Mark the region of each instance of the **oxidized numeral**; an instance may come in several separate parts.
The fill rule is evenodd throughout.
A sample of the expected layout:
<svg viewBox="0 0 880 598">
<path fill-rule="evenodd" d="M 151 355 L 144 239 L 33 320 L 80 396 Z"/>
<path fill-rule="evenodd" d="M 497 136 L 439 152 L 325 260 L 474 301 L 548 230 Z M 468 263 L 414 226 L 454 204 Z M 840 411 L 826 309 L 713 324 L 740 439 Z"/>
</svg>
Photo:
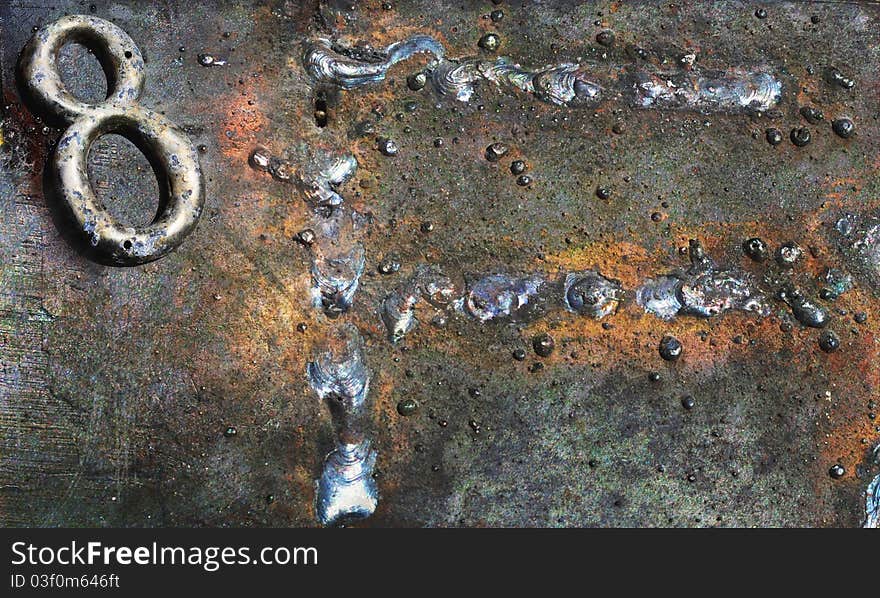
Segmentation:
<svg viewBox="0 0 880 598">
<path fill-rule="evenodd" d="M 204 184 L 196 150 L 185 132 L 164 117 L 141 106 L 138 101 L 144 86 L 144 60 L 135 43 L 122 29 L 103 19 L 78 15 L 61 18 L 37 31 L 22 50 L 18 67 L 18 76 L 29 104 L 49 120 L 69 126 L 59 141 L 47 165 L 47 180 L 59 197 L 59 204 L 74 223 L 96 260 L 116 265 L 138 265 L 160 258 L 178 246 L 197 224 L 204 204 Z M 115 220 L 97 199 L 88 178 L 88 157 L 91 146 L 99 137 L 110 133 L 122 135 L 134 143 L 150 161 L 157 175 L 163 196 L 157 216 L 150 224 L 140 227 L 127 226 Z M 68 42 L 79 42 L 91 49 L 100 61 L 108 79 L 108 97 L 102 102 L 91 104 L 79 100 L 68 91 L 63 82 L 56 61 L 59 50 Z"/>
</svg>

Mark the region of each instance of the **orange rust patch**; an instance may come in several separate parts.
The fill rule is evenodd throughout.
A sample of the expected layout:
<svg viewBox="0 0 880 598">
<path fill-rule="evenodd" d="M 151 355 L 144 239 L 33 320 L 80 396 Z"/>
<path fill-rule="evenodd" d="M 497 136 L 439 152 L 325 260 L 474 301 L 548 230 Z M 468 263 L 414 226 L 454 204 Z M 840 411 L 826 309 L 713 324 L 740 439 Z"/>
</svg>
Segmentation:
<svg viewBox="0 0 880 598">
<path fill-rule="evenodd" d="M 224 121 L 218 129 L 217 140 L 224 157 L 234 164 L 246 164 L 250 153 L 257 143 L 259 137 L 268 122 L 260 103 L 258 96 L 250 92 L 245 95 L 240 92 L 219 98 L 216 105 L 224 116 Z"/>
</svg>

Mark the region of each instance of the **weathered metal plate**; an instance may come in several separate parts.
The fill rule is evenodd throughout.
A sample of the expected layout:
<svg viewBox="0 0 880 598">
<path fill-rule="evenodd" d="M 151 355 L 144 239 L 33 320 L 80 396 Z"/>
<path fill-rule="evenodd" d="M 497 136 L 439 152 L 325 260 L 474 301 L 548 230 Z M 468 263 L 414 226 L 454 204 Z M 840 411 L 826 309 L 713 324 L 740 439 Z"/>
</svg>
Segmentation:
<svg viewBox="0 0 880 598">
<path fill-rule="evenodd" d="M 376 513 L 358 526 L 860 526 L 865 520 L 865 492 L 877 472 L 878 269 L 853 243 L 864 239 L 880 198 L 880 5 L 867 2 L 744 3 L 355 1 L 164 3 L 56 0 L 49 5 L 11 0 L 0 6 L 3 102 L 0 237 L 0 522 L 8 526 L 315 526 L 314 485 L 334 435 L 330 414 L 307 384 L 306 363 L 338 322 L 311 306 L 309 250 L 292 239 L 310 220 L 299 190 L 247 165 L 259 145 L 299 165 L 311 151 L 353 152 L 361 166 L 339 192 L 353 208 L 372 217 L 365 233 L 366 269 L 346 321 L 358 326 L 372 376 L 369 417 L 381 497 Z M 80 12 L 114 21 L 132 37 L 146 59 L 146 88 L 140 102 L 182 126 L 200 149 L 208 202 L 200 224 L 178 250 L 159 261 L 134 268 L 107 268 L 82 258 L 64 241 L 42 194 L 42 168 L 61 131 L 44 125 L 21 104 L 14 76 L 16 57 L 35 27 Z M 665 69 L 682 68 L 682 57 L 706 68 L 761 67 L 778 74 L 785 86 L 779 108 L 761 115 L 635 109 L 612 99 L 584 108 L 559 107 L 483 86 L 468 104 L 409 89 L 405 81 L 431 58 L 417 55 L 392 67 L 384 83 L 329 96 L 326 127 L 315 123 L 315 86 L 301 67 L 302 41 L 320 33 L 381 48 L 415 33 L 432 34 L 451 56 L 494 56 L 476 45 L 489 30 L 500 35 L 499 53 L 533 66 L 577 60 L 606 72 L 641 63 Z M 628 295 L 617 313 L 597 322 L 559 309 L 526 323 L 479 323 L 461 316 L 432 327 L 430 309 L 417 308 L 421 323 L 396 345 L 390 343 L 378 311 L 386 295 L 425 262 L 458 281 L 492 272 L 527 273 L 595 268 L 621 282 Z M 758 235 L 774 250 L 790 240 L 806 250 L 788 277 L 815 299 L 829 266 L 851 275 L 855 286 L 835 300 L 814 299 L 827 310 L 841 347 L 830 354 L 819 349 L 820 331 L 800 325 L 784 302 L 770 297 L 771 315 L 732 312 L 708 319 L 652 317 L 634 301 L 634 290 L 646 279 L 687 266 L 688 239 L 700 239 L 711 257 L 767 282 L 773 259 L 760 265 L 743 256 L 742 241 Z M 159 198 L 148 162 L 128 143 L 111 138 L 92 151 L 92 183 L 109 209 L 121 219 L 149 220 Z M 61 52 L 69 86 L 101 96 L 100 70 L 80 47 Z M 684 343 L 681 359 L 662 361 L 657 344 L 669 333 Z M 831 132 L 830 119 L 851 117 L 857 134 L 845 140 Z M 533 353 L 532 337 L 547 332 L 556 340 L 549 358 Z M 519 186 L 507 167 L 516 158 L 527 162 L 531 185 Z M 512 151 L 497 163 L 483 157 L 490 143 L 505 142 Z M 806 125 L 813 137 L 804 148 L 788 142 L 788 131 Z M 831 65 L 856 82 L 851 90 L 825 81 Z M 393 158 L 376 151 L 376 137 L 392 138 L 401 149 Z M 376 268 L 389 255 L 401 261 L 400 272 L 383 276 Z M 801 106 L 822 109 L 825 121 L 807 125 Z M 767 127 L 778 127 L 786 138 L 776 147 L 764 140 Z M 396 405 L 411 397 L 420 407 L 403 417 Z M 837 222 L 852 214 L 852 236 L 841 235 Z M 615 32 L 610 48 L 595 41 L 604 29 Z M 227 61 L 205 68 L 200 53 Z"/>
</svg>

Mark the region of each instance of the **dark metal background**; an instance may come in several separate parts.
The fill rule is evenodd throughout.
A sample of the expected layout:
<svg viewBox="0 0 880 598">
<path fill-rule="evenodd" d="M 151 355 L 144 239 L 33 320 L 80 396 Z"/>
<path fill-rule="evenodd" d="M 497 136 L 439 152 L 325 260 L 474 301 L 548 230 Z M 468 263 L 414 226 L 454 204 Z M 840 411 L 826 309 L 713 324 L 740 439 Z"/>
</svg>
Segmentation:
<svg viewBox="0 0 880 598">
<path fill-rule="evenodd" d="M 379 1 L 355 2 L 52 2 L 50 7 L 13 0 L 1 6 L 4 164 L 0 178 L 0 518 L 5 526 L 314 525 L 313 484 L 332 439 L 329 413 L 305 385 L 305 362 L 331 324 L 308 304 L 308 252 L 291 238 L 308 220 L 296 190 L 247 167 L 248 154 L 259 144 L 297 161 L 308 147 L 355 152 L 361 168 L 342 193 L 351 204 L 374 217 L 366 243 L 368 266 L 350 316 L 367 339 L 381 498 L 378 512 L 362 525 L 757 525 L 858 526 L 864 518 L 864 489 L 877 470 L 869 455 L 880 434 L 876 424 L 878 291 L 865 277 L 830 307 L 842 349 L 830 355 L 819 351 L 816 330 L 788 326 L 782 302 L 768 319 L 733 312 L 717 319 L 661 322 L 630 303 L 609 321 L 614 327 L 562 312 L 528 325 L 479 326 L 459 319 L 440 330 L 423 321 L 399 348 L 390 346 L 376 312 L 380 300 L 420 262 L 437 263 L 453 276 L 502 270 L 525 272 L 597 266 L 632 290 L 642 279 L 685 262 L 678 249 L 698 237 L 718 261 L 761 271 L 741 255 L 741 240 L 758 234 L 774 247 L 791 239 L 809 250 L 796 275 L 812 281 L 828 266 L 847 268 L 832 228 L 842 213 L 871 214 L 879 200 L 880 6 L 869 2 L 764 3 L 768 18 L 755 18 L 756 3 L 504 2 L 397 1 L 389 11 Z M 156 263 L 126 270 L 86 262 L 63 241 L 41 194 L 41 170 L 58 130 L 43 127 L 19 102 L 12 72 L 18 52 L 35 27 L 72 12 L 109 18 L 129 33 L 146 57 L 147 83 L 141 102 L 184 127 L 202 152 L 208 201 L 201 223 L 178 251 Z M 323 129 L 314 123 L 312 87 L 299 66 L 300 41 L 323 21 L 339 34 L 380 47 L 418 31 L 440 37 L 452 56 L 476 54 L 479 36 L 492 29 L 502 37 L 500 53 L 532 65 L 575 59 L 620 65 L 632 62 L 627 46 L 643 46 L 657 64 L 695 49 L 698 65 L 763 65 L 782 75 L 787 86 L 781 110 L 768 118 L 630 110 L 610 102 L 593 109 L 562 109 L 486 90 L 467 106 L 406 89 L 405 79 L 425 58 L 394 66 L 386 84 L 342 94 Z M 103 141 L 92 154 L 93 183 L 115 215 L 147 221 L 159 200 L 148 162 L 119 138 Z M 809 103 L 827 114 L 806 148 L 765 143 L 763 130 L 805 125 L 797 110 Z M 505 141 L 529 165 L 534 184 L 519 188 L 503 162 L 491 165 L 482 154 L 491 141 Z M 71 87 L 95 93 L 101 72 L 80 47 L 62 53 Z M 402 146 L 398 157 L 383 157 L 354 127 L 363 120 Z M 684 341 L 684 357 L 672 365 L 660 360 L 656 346 L 666 332 Z M 851 92 L 829 86 L 820 74 L 827 65 L 838 66 L 858 82 Z M 827 118 L 844 114 L 854 118 L 858 134 L 847 142 L 832 134 Z M 551 331 L 558 348 L 547 360 L 531 354 L 530 338 Z M 404 264 L 399 275 L 376 275 L 378 260 L 393 252 Z M 411 396 L 422 406 L 414 416 L 398 416 L 395 405 Z M 203 68 L 196 58 L 204 52 L 228 58 L 228 66 Z M 616 45 L 605 50 L 593 38 L 605 27 L 616 32 Z M 599 184 L 613 189 L 609 201 L 595 198 Z M 838 481 L 827 473 L 836 462 L 847 470 Z M 524 363 L 510 357 L 519 346 L 530 351 Z M 496 25 L 486 17 L 496 7 L 506 14 Z M 681 397 L 694 396 L 695 409 L 683 410 Z M 858 310 L 870 314 L 864 325 L 852 321 Z"/>
</svg>

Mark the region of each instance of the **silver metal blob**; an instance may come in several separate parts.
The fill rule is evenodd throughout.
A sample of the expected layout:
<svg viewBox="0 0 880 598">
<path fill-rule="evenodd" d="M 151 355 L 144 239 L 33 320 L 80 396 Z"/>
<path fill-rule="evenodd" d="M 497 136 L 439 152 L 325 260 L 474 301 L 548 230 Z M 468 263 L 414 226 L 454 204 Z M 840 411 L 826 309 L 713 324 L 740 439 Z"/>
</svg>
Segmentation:
<svg viewBox="0 0 880 598">
<path fill-rule="evenodd" d="M 852 244 L 860 269 L 864 271 L 872 283 L 876 286 L 880 286 L 880 223 L 873 223 L 866 228 Z"/>
<path fill-rule="evenodd" d="M 309 158 L 304 166 L 296 169 L 290 161 L 273 156 L 266 149 L 258 148 L 250 155 L 249 163 L 257 170 L 270 173 L 274 178 L 283 182 L 293 181 L 312 212 L 312 229 L 314 237 L 309 244 L 312 254 L 311 276 L 312 282 L 310 291 L 313 305 L 322 309 L 327 315 L 335 317 L 345 312 L 350 308 L 365 266 L 365 250 L 355 234 L 359 225 L 357 213 L 344 207 L 344 200 L 337 189 L 354 175 L 358 166 L 356 158 L 350 153 L 320 153 Z"/>
<path fill-rule="evenodd" d="M 297 169 L 290 161 L 271 155 L 265 148 L 258 148 L 252 152 L 249 161 L 253 168 L 268 173 L 277 180 L 283 182 L 293 182 L 302 193 L 307 204 L 315 210 L 342 205 L 344 200 L 337 190 L 339 186 L 348 181 L 356 172 L 358 165 L 356 158 L 350 153 L 336 154 L 324 153 L 311 157 L 303 167 Z"/>
<path fill-rule="evenodd" d="M 329 335 L 326 345 L 313 361 L 309 362 L 307 369 L 309 384 L 322 400 L 331 400 L 345 405 L 346 416 L 359 415 L 368 395 L 370 376 L 363 357 L 362 341 L 356 329 L 350 325 L 344 325 Z"/>
<path fill-rule="evenodd" d="M 865 233 L 863 237 L 856 241 L 855 245 L 876 267 L 880 267 L 880 223 L 869 228 Z"/>
<path fill-rule="evenodd" d="M 770 310 L 762 294 L 754 289 L 754 284 L 745 273 L 726 270 L 703 273 L 694 278 L 683 281 L 680 287 L 679 294 L 683 302 L 681 314 L 707 318 L 718 315 L 730 310 L 754 312 L 762 316 L 769 315 Z"/>
<path fill-rule="evenodd" d="M 880 474 L 873 479 L 866 492 L 866 520 L 863 528 L 880 528 Z"/>
<path fill-rule="evenodd" d="M 342 45 L 325 38 L 320 38 L 306 42 L 303 57 L 303 63 L 307 72 L 315 81 L 335 85 L 345 90 L 383 81 L 388 71 L 394 64 L 420 53 L 428 53 L 442 59 L 444 50 L 440 42 L 427 35 L 415 35 L 405 40 L 392 44 L 380 52 Z"/>
<path fill-rule="evenodd" d="M 765 316 L 771 312 L 764 296 L 747 273 L 718 267 L 705 254 L 699 241 L 691 240 L 689 244 L 691 267 L 685 272 L 666 275 L 646 280 L 636 291 L 636 301 L 646 312 L 668 321 L 679 315 L 687 315 L 704 318 L 715 316 L 730 310 L 749 311 Z"/>
<path fill-rule="evenodd" d="M 505 57 L 500 57 L 493 61 L 485 61 L 473 58 L 458 60 L 441 60 L 431 70 L 430 80 L 435 91 L 444 96 L 451 96 L 462 102 L 469 102 L 475 91 L 475 84 L 482 81 L 492 84 L 504 92 L 522 92 L 530 94 L 542 101 L 562 106 L 570 106 L 593 103 L 599 100 L 602 88 L 588 78 L 585 70 L 575 63 L 564 63 L 536 69 L 525 68 Z"/>
<path fill-rule="evenodd" d="M 788 283 L 780 289 L 778 293 L 778 298 L 782 300 L 788 305 L 796 319 L 803 325 L 815 328 L 822 328 L 826 326 L 829 320 L 829 315 L 826 309 L 809 299 L 802 290 Z"/>
<path fill-rule="evenodd" d="M 469 102 L 475 91 L 475 83 L 482 79 L 477 61 L 473 60 L 457 61 L 445 60 L 439 62 L 430 72 L 430 81 L 436 92 L 443 96 L 450 96 L 461 102 Z"/>
<path fill-rule="evenodd" d="M 367 411 L 366 403 L 369 391 L 370 374 L 364 360 L 361 337 L 354 326 L 346 325 L 333 330 L 326 340 L 326 345 L 307 367 L 307 377 L 310 385 L 320 399 L 327 403 L 333 416 L 336 433 L 336 446 L 325 458 L 322 474 L 315 484 L 316 493 L 315 502 L 317 520 L 323 525 L 336 525 L 349 520 L 367 517 L 373 513 L 378 503 L 378 488 L 372 475 L 377 457 L 366 434 L 364 418 Z"/>
<path fill-rule="evenodd" d="M 880 288 L 880 216 L 875 210 L 864 214 L 845 213 L 836 221 L 834 229 L 840 235 L 839 239 L 840 247 L 847 263 L 846 269 L 871 288 Z"/>
<path fill-rule="evenodd" d="M 646 312 L 664 320 L 671 320 L 679 313 L 683 305 L 679 292 L 680 286 L 682 282 L 680 278 L 673 276 L 661 276 L 656 278 L 648 279 L 636 290 L 636 301 Z"/>
<path fill-rule="evenodd" d="M 564 292 L 563 301 L 566 309 L 578 314 L 600 319 L 616 312 L 623 297 L 623 290 L 619 282 L 606 278 L 594 270 L 579 272 L 571 272 L 566 275 L 563 288 Z"/>
<path fill-rule="evenodd" d="M 366 518 L 373 514 L 378 504 L 379 495 L 376 481 L 372 476 L 377 456 L 376 451 L 372 449 L 370 441 L 366 439 L 359 443 L 353 444 L 340 444 L 325 459 L 322 476 L 316 481 L 316 518 L 322 525 L 331 526 L 353 520 Z"/>
<path fill-rule="evenodd" d="M 327 207 L 334 207 L 342 204 L 344 200 L 337 191 L 337 187 L 345 183 L 355 174 L 358 164 L 356 158 L 351 154 L 346 153 L 341 155 L 324 155 L 312 161 L 308 166 L 298 173 L 297 182 L 309 205 L 314 208 Z"/>
<path fill-rule="evenodd" d="M 450 305 L 456 292 L 453 282 L 434 267 L 428 266 L 420 266 L 411 277 L 393 290 L 384 300 L 381 309 L 381 316 L 388 332 L 388 336 L 392 343 L 398 342 L 418 324 L 415 315 L 415 308 L 420 301 L 424 300 L 438 309 L 444 309 Z"/>
<path fill-rule="evenodd" d="M 550 286 L 542 275 L 514 277 L 503 274 L 491 274 L 468 285 L 466 295 L 457 302 L 459 309 L 468 315 L 484 322 L 494 320 L 528 320 L 538 313 L 546 299 L 544 292 Z"/>
<path fill-rule="evenodd" d="M 781 82 L 770 74 L 763 72 L 751 72 L 740 69 L 731 69 L 721 72 L 703 72 L 696 69 L 674 73 L 660 73 L 640 72 L 630 73 L 622 78 L 629 86 L 624 92 L 635 107 L 646 108 L 686 109 L 709 112 L 767 111 L 780 101 L 782 90 Z"/>
<path fill-rule="evenodd" d="M 352 304 L 354 295 L 359 285 L 359 281 L 365 266 L 365 253 L 363 245 L 357 241 L 352 247 L 336 252 L 332 246 L 325 250 L 322 244 L 314 244 L 313 249 L 313 256 L 311 272 L 312 278 L 311 294 L 314 306 L 322 309 L 327 315 L 334 317 L 348 311 Z"/>
<path fill-rule="evenodd" d="M 512 276 L 501 273 L 489 274 L 467 284 L 464 295 L 460 295 L 451 279 L 432 266 L 420 266 L 413 275 L 388 294 L 382 304 L 380 313 L 391 341 L 395 344 L 418 324 L 414 311 L 420 302 L 425 301 L 438 310 L 453 310 L 483 322 L 496 321 L 530 321 L 561 305 L 571 312 L 598 319 L 616 312 L 625 294 L 619 282 L 605 277 L 593 270 L 566 273 L 562 281 L 552 281 L 541 273 L 524 276 Z"/>
<path fill-rule="evenodd" d="M 475 57 L 445 58 L 442 44 L 430 36 L 417 35 L 378 51 L 366 46 L 344 46 L 323 37 L 306 43 L 303 56 L 304 68 L 315 81 L 349 89 L 382 81 L 392 65 L 417 53 L 431 53 L 435 59 L 427 68 L 428 79 L 436 93 L 464 102 L 471 101 L 478 83 L 485 82 L 505 93 L 527 93 L 541 101 L 560 106 L 592 105 L 608 96 L 641 108 L 680 109 L 707 112 L 764 112 L 775 106 L 781 99 L 782 83 L 770 73 L 737 68 L 715 71 L 693 68 L 670 73 L 620 69 L 620 73 L 604 73 L 605 85 L 598 82 L 599 69 L 572 62 L 564 62 L 537 68 L 524 67 L 508 57 L 485 60 Z"/>
<path fill-rule="evenodd" d="M 364 362 L 361 338 L 355 327 L 347 325 L 334 331 L 326 340 L 327 346 L 308 366 L 307 372 L 310 385 L 322 400 L 327 402 L 333 414 L 337 433 L 336 446 L 325 458 L 322 475 L 316 482 L 315 516 L 322 525 L 333 525 L 372 514 L 378 502 L 378 489 L 372 474 L 377 456 L 365 434 L 364 407 L 368 395 L 370 375 Z M 365 266 L 365 251 L 356 234 L 362 223 L 357 213 L 346 208 L 335 188 L 350 178 L 356 170 L 357 162 L 351 154 L 321 155 L 310 160 L 307 166 L 295 172 L 295 179 L 312 211 L 314 230 L 309 246 L 312 252 L 311 293 L 313 304 L 330 317 L 338 317 L 350 308 Z M 273 161 L 252 156 L 251 163 L 260 168 L 265 163 L 271 171 Z"/>
<path fill-rule="evenodd" d="M 389 339 L 392 343 L 396 343 L 403 339 L 405 335 L 413 329 L 417 323 L 415 316 L 415 308 L 420 298 L 418 290 L 407 285 L 403 285 L 392 291 L 383 301 L 381 309 L 381 318 L 386 327 Z"/>
<path fill-rule="evenodd" d="M 594 104 L 606 97 L 623 97 L 624 101 L 640 108 L 678 109 L 713 112 L 767 111 L 781 100 L 782 87 L 781 82 L 768 73 L 731 69 L 726 71 L 701 73 L 695 70 L 674 73 L 626 72 L 616 80 L 610 80 L 604 85 L 598 83 L 600 73 L 589 71 L 585 65 L 566 62 L 535 69 L 524 68 L 507 57 L 500 57 L 493 61 L 486 61 L 475 58 L 441 60 L 430 69 L 432 87 L 441 95 L 453 97 L 459 101 L 468 102 L 474 94 L 476 84 L 483 81 L 493 84 L 503 92 L 522 92 L 530 94 L 542 101 L 556 105 L 570 107 Z"/>
<path fill-rule="evenodd" d="M 532 78 L 532 93 L 540 100 L 557 105 L 574 106 L 594 103 L 599 100 L 602 92 L 602 86 L 588 79 L 586 71 L 579 65 L 571 63 L 563 63 L 563 64 L 547 67 L 536 72 Z"/>
</svg>

